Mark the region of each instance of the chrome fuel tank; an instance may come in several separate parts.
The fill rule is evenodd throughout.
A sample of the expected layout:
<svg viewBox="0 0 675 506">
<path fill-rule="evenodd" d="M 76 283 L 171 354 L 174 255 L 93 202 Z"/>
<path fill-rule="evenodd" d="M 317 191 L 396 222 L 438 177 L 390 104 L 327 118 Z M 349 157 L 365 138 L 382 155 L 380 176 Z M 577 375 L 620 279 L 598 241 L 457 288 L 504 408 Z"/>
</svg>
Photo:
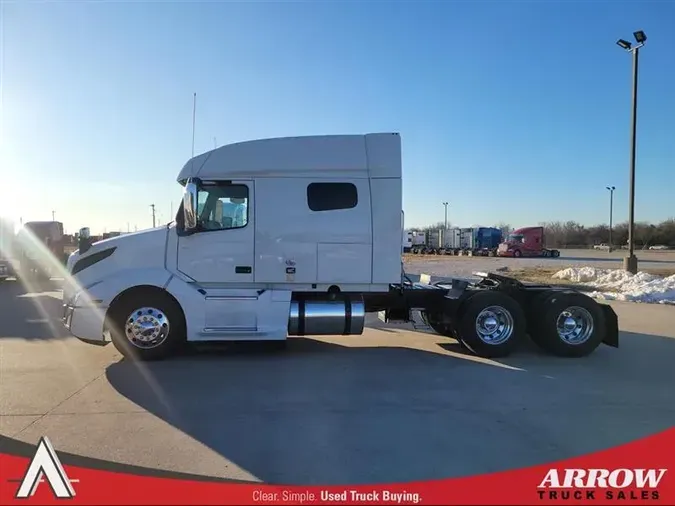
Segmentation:
<svg viewBox="0 0 675 506">
<path fill-rule="evenodd" d="M 348 298 L 337 300 L 291 300 L 288 329 L 289 335 L 296 336 L 325 335 L 353 335 L 362 334 L 365 326 L 365 304 L 361 298 Z"/>
</svg>

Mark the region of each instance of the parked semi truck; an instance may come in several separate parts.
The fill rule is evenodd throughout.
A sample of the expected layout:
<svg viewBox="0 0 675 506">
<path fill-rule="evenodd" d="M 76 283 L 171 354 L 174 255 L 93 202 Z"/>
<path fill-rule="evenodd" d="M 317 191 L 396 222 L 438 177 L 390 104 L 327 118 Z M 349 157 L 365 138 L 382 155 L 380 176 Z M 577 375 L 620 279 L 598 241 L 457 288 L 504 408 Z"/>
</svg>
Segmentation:
<svg viewBox="0 0 675 506">
<path fill-rule="evenodd" d="M 498 256 L 505 257 L 554 257 L 556 258 L 560 256 L 560 251 L 555 249 L 550 249 L 545 247 L 544 227 L 524 227 L 516 230 L 508 236 L 507 240 L 500 245 L 497 252 Z"/>
<path fill-rule="evenodd" d="M 404 234 L 403 247 L 404 245 L 404 253 L 418 253 L 418 250 L 425 248 L 426 239 L 425 234 L 421 232 L 411 231 L 406 231 Z"/>
<path fill-rule="evenodd" d="M 446 249 L 451 251 L 454 254 L 470 254 L 476 256 L 495 256 L 498 247 L 502 240 L 502 232 L 499 228 L 489 227 L 471 227 L 469 228 L 454 228 L 448 230 L 446 245 Z"/>
<path fill-rule="evenodd" d="M 263 139 L 222 146 L 188 160 L 176 178 L 185 190 L 174 223 L 97 242 L 73 253 L 66 262 L 69 275 L 63 290 L 63 322 L 71 334 L 89 343 L 106 344 L 110 342 L 129 359 L 158 360 L 177 352 L 186 342 L 257 340 L 284 346 L 289 336 L 362 335 L 367 313 L 376 313 L 384 322 L 411 322 L 418 317 L 439 334 L 456 338 L 461 344 L 481 357 L 507 356 L 529 336 L 544 349 L 561 356 L 586 356 L 602 344 L 619 347 L 617 316 L 611 307 L 570 289 L 561 290 L 546 285 L 526 286 L 516 280 L 494 274 L 484 274 L 479 281 L 448 279 L 432 282 L 428 275 L 415 282 L 404 271 L 401 256 L 402 218 L 401 136 L 393 132 L 361 135 L 335 135 Z M 246 202 L 245 223 L 235 226 L 228 215 L 215 219 L 216 202 L 234 200 Z M 199 211 L 197 202 L 206 203 Z"/>
<path fill-rule="evenodd" d="M 16 273 L 18 277 L 31 278 L 42 280 L 51 278 L 57 269 L 57 265 L 65 263 L 67 259 L 65 252 L 63 223 L 56 221 L 31 221 L 23 224 L 19 229 L 15 237 L 13 250 L 17 266 Z"/>
<path fill-rule="evenodd" d="M 496 255 L 498 247 L 502 240 L 502 232 L 499 228 L 487 227 L 470 227 L 464 228 L 433 229 L 427 230 L 424 243 L 412 248 L 410 252 L 422 254 L 492 256 Z"/>
<path fill-rule="evenodd" d="M 424 233 L 415 231 L 405 231 L 403 239 L 403 249 L 404 253 L 419 253 L 418 249 L 425 247 L 426 238 Z"/>
</svg>

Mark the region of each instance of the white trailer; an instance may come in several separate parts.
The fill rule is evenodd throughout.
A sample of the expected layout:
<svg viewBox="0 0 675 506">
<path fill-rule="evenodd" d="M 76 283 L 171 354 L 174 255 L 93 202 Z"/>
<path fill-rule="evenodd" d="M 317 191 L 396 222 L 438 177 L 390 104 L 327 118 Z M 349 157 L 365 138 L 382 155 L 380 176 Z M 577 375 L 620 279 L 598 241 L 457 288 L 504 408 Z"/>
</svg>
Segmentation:
<svg viewBox="0 0 675 506">
<path fill-rule="evenodd" d="M 405 231 L 403 235 L 403 239 L 402 244 L 404 253 L 407 253 L 411 251 L 413 245 L 413 241 L 414 233 L 410 231 Z"/>
<path fill-rule="evenodd" d="M 446 247 L 451 250 L 457 250 L 457 251 L 461 249 L 461 243 L 460 228 L 449 228 L 446 233 Z"/>
<path fill-rule="evenodd" d="M 167 357 L 187 342 L 259 340 L 284 345 L 288 336 L 355 335 L 363 333 L 366 313 L 378 313 L 384 321 L 410 322 L 419 311 L 429 326 L 441 334 L 454 337 L 478 355 L 492 357 L 508 355 L 533 327 L 532 337 L 544 348 L 559 355 L 587 355 L 601 343 L 618 346 L 616 316 L 612 309 L 574 291 L 556 292 L 552 287 L 526 287 L 511 279 L 489 274 L 477 284 L 458 279 L 435 284 L 412 282 L 402 269 L 402 176 L 400 135 L 395 133 L 295 137 L 258 140 L 223 146 L 188 160 L 176 179 L 186 189 L 175 223 L 86 245 L 68 258 L 63 321 L 73 335 L 89 343 L 105 344 L 112 341 L 121 353 L 132 359 L 152 360 Z M 561 334 L 555 325 L 562 317 L 567 334 Z M 570 307 L 582 308 L 578 316 Z"/>
</svg>

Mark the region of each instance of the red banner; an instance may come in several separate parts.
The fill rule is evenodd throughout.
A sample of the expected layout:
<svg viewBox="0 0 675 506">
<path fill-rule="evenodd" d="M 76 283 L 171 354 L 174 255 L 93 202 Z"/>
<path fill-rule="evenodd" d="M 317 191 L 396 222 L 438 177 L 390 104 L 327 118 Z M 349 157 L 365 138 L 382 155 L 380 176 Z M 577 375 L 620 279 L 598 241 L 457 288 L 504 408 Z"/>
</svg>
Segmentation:
<svg viewBox="0 0 675 506">
<path fill-rule="evenodd" d="M 282 504 L 371 504 L 375 505 L 412 504 L 493 504 L 516 505 L 543 504 L 675 504 L 675 475 L 671 470 L 675 462 L 675 428 L 644 439 L 597 453 L 522 469 L 462 478 L 417 482 L 365 485 L 287 486 L 159 477 L 69 465 L 65 458 L 60 459 L 47 440 L 42 440 L 31 457 L 0 453 L 0 504 L 76 504 L 99 505 L 145 504 L 152 505 L 205 504 L 277 505 Z"/>
</svg>

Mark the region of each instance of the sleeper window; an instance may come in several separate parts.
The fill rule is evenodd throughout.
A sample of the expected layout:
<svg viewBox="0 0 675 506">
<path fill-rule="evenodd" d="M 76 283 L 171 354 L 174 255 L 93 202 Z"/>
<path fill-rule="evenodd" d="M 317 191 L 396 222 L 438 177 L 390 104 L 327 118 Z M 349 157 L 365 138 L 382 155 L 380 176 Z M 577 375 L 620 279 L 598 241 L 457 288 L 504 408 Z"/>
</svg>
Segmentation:
<svg viewBox="0 0 675 506">
<path fill-rule="evenodd" d="M 350 209 L 356 207 L 358 200 L 358 193 L 355 185 L 351 183 L 321 182 L 323 183 L 311 183 L 307 188 L 307 197 L 308 207 L 314 212 L 323 211 Z"/>
</svg>

